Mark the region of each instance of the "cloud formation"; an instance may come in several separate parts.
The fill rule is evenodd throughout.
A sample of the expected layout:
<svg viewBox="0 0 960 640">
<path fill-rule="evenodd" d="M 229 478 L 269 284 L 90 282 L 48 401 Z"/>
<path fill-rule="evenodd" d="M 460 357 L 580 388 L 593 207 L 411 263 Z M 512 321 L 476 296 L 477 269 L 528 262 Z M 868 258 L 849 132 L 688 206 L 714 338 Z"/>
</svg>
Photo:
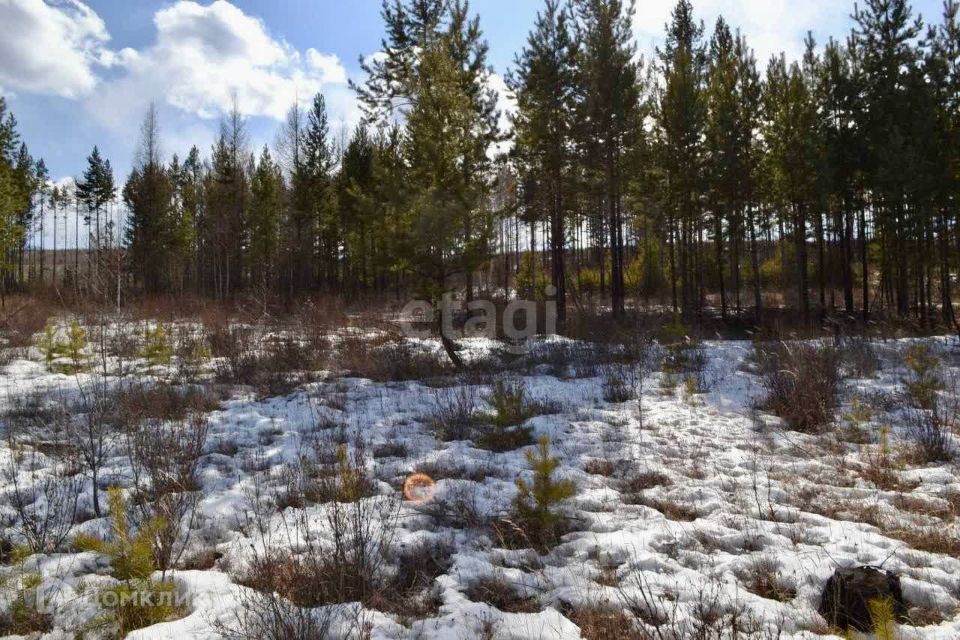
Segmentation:
<svg viewBox="0 0 960 640">
<path fill-rule="evenodd" d="M 347 72 L 337 56 L 312 49 L 300 52 L 283 40 L 272 36 L 264 23 L 225 0 L 203 5 L 192 0 L 180 0 L 154 13 L 155 39 L 143 48 L 116 50 L 109 48 L 110 34 L 98 14 L 79 0 L 0 0 L 0 24 L 4 24 L 4 38 L 0 39 L 0 85 L 13 90 L 85 99 L 89 109 L 103 124 L 111 124 L 141 112 L 152 101 L 210 120 L 232 107 L 234 95 L 243 114 L 281 120 L 295 100 L 306 101 L 319 91 L 328 94 L 333 119 L 357 120 L 356 107 L 347 85 Z"/>
<path fill-rule="evenodd" d="M 347 73 L 337 57 L 309 49 L 303 55 L 284 41 L 272 37 L 263 22 L 224 0 L 219 0 L 207 6 L 188 0 L 182 0 L 157 12 L 154 17 L 157 34 L 155 42 L 130 59 L 124 75 L 116 81 L 113 91 L 122 94 L 118 98 L 127 99 L 145 95 L 204 118 L 214 118 L 231 107 L 235 95 L 239 107 L 247 115 L 264 116 L 280 120 L 295 100 L 303 100 L 334 84 L 346 89 Z"/>
<path fill-rule="evenodd" d="M 842 38 L 852 10 L 852 4 L 842 0 L 750 0 L 694 0 L 694 16 L 705 23 L 705 38 L 709 39 L 718 16 L 722 14 L 728 24 L 740 29 L 755 52 L 759 64 L 763 69 L 770 57 L 783 51 L 789 60 L 800 58 L 804 48 L 803 40 L 809 29 L 822 32 L 824 41 L 828 33 Z M 677 0 L 645 0 L 638 3 L 634 24 L 640 47 L 646 55 L 663 42 L 665 29 Z"/>
<path fill-rule="evenodd" d="M 0 84 L 9 89 L 74 98 L 88 94 L 96 87 L 98 80 L 96 66 L 110 66 L 120 62 L 124 54 L 111 51 L 105 47 L 110 37 L 103 20 L 90 8 L 78 0 L 0 0 L 0 22 L 3 26 L 3 36 L 0 40 Z"/>
</svg>

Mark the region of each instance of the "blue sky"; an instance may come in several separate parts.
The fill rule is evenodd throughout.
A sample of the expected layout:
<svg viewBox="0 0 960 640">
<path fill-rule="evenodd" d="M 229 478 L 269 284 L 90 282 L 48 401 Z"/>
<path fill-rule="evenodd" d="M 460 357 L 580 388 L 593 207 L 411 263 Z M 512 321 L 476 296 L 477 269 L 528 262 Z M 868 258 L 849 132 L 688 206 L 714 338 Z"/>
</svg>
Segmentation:
<svg viewBox="0 0 960 640">
<path fill-rule="evenodd" d="M 345 80 L 359 77 L 358 57 L 378 50 L 382 29 L 378 0 L 227 0 L 193 2 L 186 0 L 0 0 L 0 88 L 20 121 L 20 130 L 35 156 L 43 156 L 56 179 L 79 173 L 94 143 L 111 159 L 121 180 L 133 162 L 140 119 L 151 100 L 159 106 L 164 152 L 184 154 L 194 142 L 206 153 L 216 131 L 219 118 L 234 92 L 239 96 L 241 109 L 250 115 L 250 141 L 257 146 L 271 142 L 284 111 L 294 99 L 307 100 L 317 90 L 326 94 L 333 123 L 349 127 L 359 118 L 355 102 Z M 762 61 L 780 49 L 795 57 L 801 51 L 803 34 L 811 28 L 821 42 L 829 35 L 846 35 L 853 4 L 840 0 L 694 0 L 695 11 L 709 26 L 721 12 L 733 26 L 741 26 Z M 491 46 L 491 61 L 497 74 L 504 74 L 524 40 L 543 0 L 472 0 Z M 650 51 L 659 41 L 674 0 L 638 0 L 635 29 L 641 50 Z M 941 0 L 918 0 L 913 8 L 938 22 Z"/>
</svg>

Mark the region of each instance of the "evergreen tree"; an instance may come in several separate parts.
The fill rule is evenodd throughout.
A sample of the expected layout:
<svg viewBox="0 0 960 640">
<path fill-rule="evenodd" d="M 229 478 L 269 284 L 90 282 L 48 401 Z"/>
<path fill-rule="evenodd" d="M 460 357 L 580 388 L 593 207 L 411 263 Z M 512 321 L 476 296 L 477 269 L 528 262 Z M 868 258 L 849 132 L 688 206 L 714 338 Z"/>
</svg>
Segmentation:
<svg viewBox="0 0 960 640">
<path fill-rule="evenodd" d="M 251 179 L 251 198 L 249 224 L 251 241 L 249 249 L 252 280 L 266 292 L 275 281 L 278 252 L 280 218 L 283 199 L 283 181 L 279 167 L 273 160 L 267 148 L 264 146 Z"/>
<path fill-rule="evenodd" d="M 883 249 L 880 269 L 883 288 L 895 302 L 897 312 L 904 316 L 910 307 L 909 288 L 911 275 L 907 257 L 908 232 L 904 224 L 907 209 L 905 180 L 909 174 L 908 157 L 909 133 L 906 129 L 914 114 L 910 112 L 908 75 L 918 60 L 914 42 L 921 32 L 922 23 L 912 18 L 912 9 L 907 0 L 865 0 L 862 10 L 858 5 L 854 15 L 857 26 L 855 36 L 862 60 L 864 98 L 870 107 L 862 111 L 867 156 L 866 164 L 878 239 Z"/>
<path fill-rule="evenodd" d="M 625 309 L 624 266 L 624 228 L 625 224 L 624 199 L 628 177 L 626 170 L 630 159 L 641 141 L 642 127 L 640 72 L 635 56 L 632 27 L 635 6 L 633 0 L 626 4 L 621 0 L 576 0 L 574 4 L 577 13 L 582 56 L 579 69 L 580 113 L 580 141 L 585 157 L 597 169 L 595 178 L 605 206 L 611 256 L 611 291 L 613 314 L 618 319 L 624 316 Z"/>
<path fill-rule="evenodd" d="M 375 241 L 383 231 L 378 224 L 374 190 L 376 148 L 366 126 L 362 124 L 357 126 L 344 152 L 337 181 L 337 199 L 340 223 L 344 231 L 344 273 L 354 293 L 359 289 L 370 286 L 380 263 L 380 252 Z"/>
<path fill-rule="evenodd" d="M 339 281 L 338 259 L 340 246 L 340 231 L 336 211 L 332 178 L 334 160 L 324 97 L 318 93 L 314 98 L 308 114 L 302 149 L 303 155 L 303 177 L 307 203 L 303 210 L 298 209 L 294 224 L 296 259 L 299 265 L 297 282 L 300 288 L 312 286 L 315 282 L 321 282 L 330 289 L 336 289 Z"/>
<path fill-rule="evenodd" d="M 150 106 L 141 127 L 141 137 L 136 164 L 123 189 L 123 200 L 129 212 L 126 233 L 126 240 L 129 251 L 129 261 L 134 275 L 146 291 L 153 293 L 169 290 L 172 284 L 171 277 L 172 260 L 177 258 L 172 252 L 174 180 L 175 172 L 168 171 L 163 164 L 160 153 L 159 125 L 155 108 Z"/>
<path fill-rule="evenodd" d="M 526 46 L 515 60 L 516 71 L 508 77 L 508 84 L 516 96 L 518 108 L 513 120 L 517 157 L 530 182 L 536 183 L 539 206 L 548 211 L 550 226 L 551 281 L 556 290 L 558 329 L 563 332 L 566 320 L 566 264 L 568 200 L 573 156 L 577 70 L 577 47 L 571 32 L 572 15 L 559 7 L 558 0 L 547 0 L 544 10 L 539 12 L 533 31 L 529 34 Z"/>
<path fill-rule="evenodd" d="M 702 236 L 700 217 L 703 163 L 703 141 L 705 122 L 705 102 L 703 94 L 703 81 L 705 54 L 702 43 L 703 25 L 695 21 L 690 0 L 679 0 L 672 13 L 664 49 L 659 52 L 664 80 L 658 111 L 659 126 L 662 130 L 662 161 L 666 178 L 671 280 L 674 309 L 686 314 L 701 308 L 700 275 L 693 274 L 700 269 L 699 240 Z"/>
<path fill-rule="evenodd" d="M 6 294 L 12 283 L 12 278 L 16 269 L 19 249 L 22 245 L 25 232 L 22 222 L 23 212 L 29 208 L 30 184 L 23 172 L 18 169 L 17 159 L 20 142 L 19 135 L 16 129 L 17 124 L 13 114 L 8 111 L 5 99 L 0 95 L 0 307 L 5 306 Z"/>
<path fill-rule="evenodd" d="M 706 93 L 706 176 L 709 183 L 709 199 L 713 224 L 713 238 L 722 317 L 727 317 L 724 241 L 728 230 L 730 243 L 735 244 L 738 231 L 737 219 L 742 202 L 740 178 L 745 171 L 740 116 L 740 100 L 738 95 L 739 67 L 733 35 L 721 16 L 717 22 L 711 42 Z M 731 264 L 731 269 L 738 270 L 739 264 Z"/>
</svg>

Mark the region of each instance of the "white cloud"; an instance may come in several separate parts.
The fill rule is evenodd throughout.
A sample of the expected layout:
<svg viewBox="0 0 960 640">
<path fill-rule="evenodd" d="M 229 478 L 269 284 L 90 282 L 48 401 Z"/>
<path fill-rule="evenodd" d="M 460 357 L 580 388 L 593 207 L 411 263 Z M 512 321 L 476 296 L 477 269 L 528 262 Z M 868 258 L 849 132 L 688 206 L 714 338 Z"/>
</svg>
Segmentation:
<svg viewBox="0 0 960 640">
<path fill-rule="evenodd" d="M 141 49 L 112 50 L 107 45 L 111 37 L 102 19 L 92 9 L 78 0 L 0 0 L 0 23 L 4 26 L 0 43 L 0 84 L 7 89 L 85 99 L 86 106 L 95 119 L 115 130 L 128 130 L 130 121 L 138 122 L 148 103 L 155 102 L 204 119 L 215 119 L 232 106 L 234 95 L 243 114 L 281 120 L 295 100 L 306 102 L 318 91 L 327 95 L 333 121 L 357 122 L 359 115 L 354 96 L 347 86 L 347 71 L 337 56 L 310 49 L 302 54 L 283 40 L 272 36 L 264 23 L 225 0 L 204 4 L 189 0 L 180 0 L 154 13 L 155 41 Z"/>
<path fill-rule="evenodd" d="M 693 0 L 695 17 L 705 23 L 705 38 L 709 39 L 718 16 L 722 15 L 733 30 L 739 28 L 755 51 L 759 65 L 763 68 L 771 56 L 785 51 L 788 59 L 797 59 L 802 55 L 804 47 L 803 40 L 808 30 L 820 35 L 817 45 L 822 45 L 828 35 L 842 38 L 845 34 L 843 28 L 847 23 L 853 5 L 843 0 L 715 0 Z M 647 54 L 664 41 L 665 27 L 677 0 L 645 0 L 638 3 L 634 26 L 641 49 Z"/>
<path fill-rule="evenodd" d="M 11 88 L 29 92 L 75 97 L 90 93 L 99 82 L 94 66 L 112 64 L 123 56 L 105 49 L 110 37 L 104 23 L 94 11 L 78 0 L 0 0 L 0 22 L 3 26 L 3 33 L 0 39 L 0 83 Z"/>
<path fill-rule="evenodd" d="M 239 106 L 246 115 L 264 116 L 280 120 L 296 99 L 304 100 L 331 85 L 346 85 L 347 73 L 337 57 L 310 49 L 303 56 L 283 40 L 273 38 L 262 21 L 245 13 L 231 3 L 221 0 L 205 6 L 189 0 L 182 0 L 157 12 L 153 18 L 158 33 L 154 43 L 134 56 L 129 56 L 125 74 L 112 83 L 101 103 L 148 98 L 166 103 L 204 118 L 213 118 L 230 108 L 235 94 Z"/>
</svg>

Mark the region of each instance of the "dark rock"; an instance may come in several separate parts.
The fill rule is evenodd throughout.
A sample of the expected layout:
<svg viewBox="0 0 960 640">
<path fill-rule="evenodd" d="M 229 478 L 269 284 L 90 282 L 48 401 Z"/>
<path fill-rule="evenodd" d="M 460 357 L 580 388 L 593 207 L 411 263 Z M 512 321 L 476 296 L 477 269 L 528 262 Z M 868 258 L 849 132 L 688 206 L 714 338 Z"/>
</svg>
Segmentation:
<svg viewBox="0 0 960 640">
<path fill-rule="evenodd" d="M 907 621 L 907 608 L 904 602 L 899 575 L 875 567 L 863 566 L 851 568 L 838 569 L 826 584 L 821 599 L 819 612 L 833 627 L 845 630 L 851 627 L 861 632 L 871 632 L 874 626 L 872 622 L 869 602 L 888 599 L 893 602 L 895 619 L 899 622 Z"/>
</svg>

